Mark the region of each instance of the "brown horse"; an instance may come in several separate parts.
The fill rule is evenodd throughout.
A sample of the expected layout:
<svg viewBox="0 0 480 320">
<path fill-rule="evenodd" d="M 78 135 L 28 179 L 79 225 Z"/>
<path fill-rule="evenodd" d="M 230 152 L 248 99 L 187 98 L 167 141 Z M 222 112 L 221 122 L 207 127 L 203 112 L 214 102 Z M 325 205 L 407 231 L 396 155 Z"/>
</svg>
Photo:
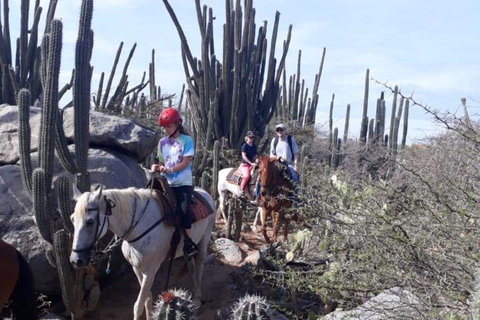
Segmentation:
<svg viewBox="0 0 480 320">
<path fill-rule="evenodd" d="M 34 320 L 38 319 L 37 310 L 35 300 L 33 279 L 30 267 L 22 255 L 13 247 L 0 239 L 0 317 L 7 301 L 11 300 L 12 319 L 21 320 Z"/>
<path fill-rule="evenodd" d="M 268 156 L 259 156 L 260 191 L 259 204 L 262 210 L 261 225 L 261 231 L 267 243 L 271 243 L 266 231 L 266 221 L 269 214 L 272 218 L 273 236 L 274 243 L 277 238 L 277 230 L 281 221 L 285 221 L 284 228 L 284 240 L 286 240 L 288 235 L 288 226 L 291 219 L 290 215 L 286 214 L 286 210 L 292 207 L 292 201 L 288 195 L 295 189 L 292 181 L 291 181 L 287 166 L 276 159 L 273 159 Z"/>
</svg>

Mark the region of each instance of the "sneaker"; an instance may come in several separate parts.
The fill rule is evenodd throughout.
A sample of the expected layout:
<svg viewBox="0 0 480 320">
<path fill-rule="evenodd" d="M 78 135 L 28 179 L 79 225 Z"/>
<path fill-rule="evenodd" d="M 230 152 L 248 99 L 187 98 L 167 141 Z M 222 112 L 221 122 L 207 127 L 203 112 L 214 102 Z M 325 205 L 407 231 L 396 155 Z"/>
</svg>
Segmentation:
<svg viewBox="0 0 480 320">
<path fill-rule="evenodd" d="M 186 260 L 190 260 L 192 256 L 196 255 L 199 251 L 198 246 L 190 239 L 192 238 L 185 238 L 184 241 L 183 253 Z"/>
</svg>

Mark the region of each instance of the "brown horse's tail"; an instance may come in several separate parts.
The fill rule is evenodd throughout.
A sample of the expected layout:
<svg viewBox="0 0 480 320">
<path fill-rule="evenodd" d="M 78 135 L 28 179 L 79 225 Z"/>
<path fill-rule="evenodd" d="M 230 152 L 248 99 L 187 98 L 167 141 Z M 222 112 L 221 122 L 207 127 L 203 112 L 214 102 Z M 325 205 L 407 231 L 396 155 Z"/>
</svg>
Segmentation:
<svg viewBox="0 0 480 320">
<path fill-rule="evenodd" d="M 11 296 L 13 316 L 13 320 L 38 320 L 36 301 L 34 291 L 34 285 L 32 273 L 29 265 L 21 254 L 17 251 L 18 262 L 19 266 L 19 277 Z"/>
</svg>

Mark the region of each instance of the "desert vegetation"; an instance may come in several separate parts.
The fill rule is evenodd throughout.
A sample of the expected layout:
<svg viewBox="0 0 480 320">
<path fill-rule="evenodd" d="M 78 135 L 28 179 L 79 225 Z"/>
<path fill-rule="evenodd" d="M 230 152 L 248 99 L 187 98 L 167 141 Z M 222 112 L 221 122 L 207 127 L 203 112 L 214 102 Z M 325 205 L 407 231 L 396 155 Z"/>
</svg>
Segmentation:
<svg viewBox="0 0 480 320">
<path fill-rule="evenodd" d="M 245 132 L 252 129 L 258 134 L 258 146 L 265 152 L 274 133 L 270 124 L 281 121 L 288 124 L 300 145 L 301 180 L 299 193 L 303 206 L 287 213 L 298 217 L 287 240 L 260 248 L 258 264 L 245 264 L 231 279 L 245 296 L 229 308 L 225 316 L 239 319 L 272 317 L 280 312 L 293 319 L 336 319 L 330 313 L 340 310 L 348 312 L 384 293 L 398 297 L 393 305 L 391 301 L 372 304 L 361 312 L 387 319 L 480 319 L 479 238 L 479 123 L 467 113 L 466 100 L 462 98 L 463 116 L 444 113 L 416 102 L 414 96 L 407 96 L 397 87 L 383 86 L 391 101 L 382 93 L 373 109 L 369 104 L 370 85 L 383 85 L 372 78 L 366 68 L 363 107 L 359 137 L 350 134 L 350 104 L 347 108 L 344 128 L 334 128 L 335 94 L 331 99 L 327 129 L 321 131 L 315 124 L 320 83 L 327 52 L 324 48 L 310 93 L 301 74 L 301 50 L 298 54 L 296 73 L 288 76 L 284 66 L 293 29 L 289 26 L 280 56 L 275 56 L 280 18 L 278 11 L 270 34 L 266 21 L 257 29 L 253 1 L 226 1 L 223 43 L 215 45 L 213 41 L 214 10 L 195 1 L 202 50 L 195 59 L 172 5 L 163 0 L 181 41 L 186 84 L 180 91 L 177 105 L 194 137 L 198 155 L 194 162 L 195 182 L 216 196 L 219 169 L 236 165 Z M 70 186 L 74 182 L 81 191 L 90 190 L 91 182 L 88 164 L 90 111 L 96 111 L 128 118 L 143 127 L 155 127 L 158 112 L 172 104 L 173 95 L 164 95 L 155 79 L 155 51 L 140 83 L 130 86 L 128 79 L 128 67 L 137 45 L 128 53 L 118 85 L 113 80 L 123 48 L 120 44 L 107 81 L 102 71 L 98 89 L 92 94 L 92 68 L 90 61 L 95 42 L 91 22 L 94 13 L 92 0 L 82 0 L 74 69 L 70 82 L 59 88 L 60 59 L 62 50 L 62 21 L 54 19 L 56 1 L 50 1 L 43 38 L 39 37 L 38 26 L 43 8 L 35 1 L 33 23 L 28 25 L 30 0 L 22 0 L 21 4 L 21 28 L 14 61 L 9 30 L 8 1 L 3 1 L 4 19 L 0 41 L 1 103 L 18 106 L 18 131 L 19 167 L 38 233 L 48 244 L 44 254 L 58 274 L 64 310 L 73 319 L 81 319 L 101 302 L 98 265 L 83 271 L 74 270 L 68 260 L 72 231 Z M 200 308 L 185 290 L 173 290 L 163 293 L 155 308 L 154 319 L 194 317 Z M 420 108 L 446 129 L 440 135 L 425 138 L 420 144 L 407 145 L 410 108 Z M 240 240 L 244 222 L 253 218 L 253 211 L 245 206 L 233 205 L 227 231 L 219 229 L 216 234 Z M 39 107 L 41 114 L 40 139 L 38 160 L 30 156 L 37 147 L 31 144 L 30 110 Z M 69 149 L 64 130 L 63 114 L 69 107 L 74 109 L 74 151 Z M 63 168 L 74 178 L 55 176 L 53 162 L 56 155 Z M 71 88 L 73 101 L 59 109 L 59 100 Z M 111 251 L 102 251 L 98 260 L 111 260 Z M 139 163 L 148 168 L 153 158 L 144 156 Z"/>
</svg>

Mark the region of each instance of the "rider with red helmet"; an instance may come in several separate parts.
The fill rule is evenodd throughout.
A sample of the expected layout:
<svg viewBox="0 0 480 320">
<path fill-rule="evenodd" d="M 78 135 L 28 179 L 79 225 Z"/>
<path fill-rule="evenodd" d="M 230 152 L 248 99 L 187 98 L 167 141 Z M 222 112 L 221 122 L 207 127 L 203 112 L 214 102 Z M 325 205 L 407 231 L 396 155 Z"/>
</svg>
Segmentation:
<svg viewBox="0 0 480 320">
<path fill-rule="evenodd" d="M 192 166 L 191 161 L 194 155 L 194 145 L 192 137 L 186 132 L 182 124 L 182 117 L 177 109 L 171 107 L 163 110 L 158 117 L 158 122 L 167 136 L 160 140 L 158 146 L 158 163 L 153 165 L 151 171 L 163 173 L 175 193 L 177 200 L 177 209 L 180 216 L 181 227 L 185 230 L 184 253 L 188 259 L 197 252 L 198 248 L 191 239 L 191 224 L 192 226 L 191 202 L 193 190 L 193 185 Z"/>
</svg>

